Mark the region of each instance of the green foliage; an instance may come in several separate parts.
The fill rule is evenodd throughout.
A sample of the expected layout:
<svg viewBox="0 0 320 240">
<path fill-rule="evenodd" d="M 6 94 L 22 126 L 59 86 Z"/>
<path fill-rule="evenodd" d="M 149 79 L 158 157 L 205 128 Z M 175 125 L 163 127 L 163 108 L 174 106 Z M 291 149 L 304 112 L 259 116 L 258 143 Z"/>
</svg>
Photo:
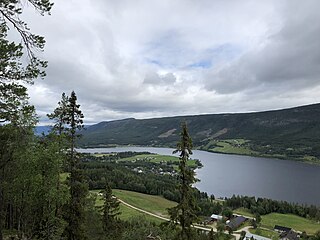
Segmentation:
<svg viewBox="0 0 320 240">
<path fill-rule="evenodd" d="M 50 118 L 55 120 L 55 125 L 51 134 L 57 134 L 60 148 L 58 152 L 61 154 L 67 153 L 65 156 L 67 160 L 68 168 L 70 172 L 70 178 L 69 182 L 70 188 L 70 200 L 69 204 L 65 206 L 65 218 L 68 223 L 65 234 L 69 240 L 78 240 L 85 239 L 85 231 L 84 227 L 85 215 L 85 209 L 86 197 L 88 193 L 88 188 L 85 182 L 83 171 L 79 166 L 79 157 L 75 150 L 75 141 L 79 136 L 78 131 L 83 128 L 83 115 L 80 109 L 80 105 L 77 102 L 76 92 L 72 91 L 71 96 L 67 97 L 63 92 L 62 99 L 59 103 L 53 114 L 49 115 Z"/>
<path fill-rule="evenodd" d="M 265 215 L 271 213 L 294 214 L 301 217 L 306 218 L 310 218 L 316 220 L 320 220 L 320 208 L 313 205 L 309 206 L 290 203 L 283 201 L 278 201 L 270 199 L 263 198 L 259 198 L 243 196 L 236 196 L 234 195 L 230 198 L 225 198 L 225 206 L 231 207 L 233 209 L 237 209 L 242 207 L 242 213 L 245 209 L 250 211 L 253 216 L 258 214 L 261 215 Z M 244 212 L 245 216 L 247 214 Z"/>
<path fill-rule="evenodd" d="M 230 219 L 232 217 L 233 213 L 231 209 L 227 207 L 224 207 L 222 211 L 221 215 L 227 218 L 228 219 Z"/>
<path fill-rule="evenodd" d="M 27 23 L 20 19 L 21 14 L 22 16 L 24 2 L 28 2 L 41 14 L 49 13 L 53 5 L 49 0 L 28 0 L 24 1 L 18 0 L 4 0 L 0 2 L 0 24 L 1 26 L 0 31 L 1 33 L 0 38 L 2 38 L 1 35 L 5 35 L 7 30 L 11 27 L 20 35 L 24 48 L 27 53 L 30 60 L 29 64 L 25 67 L 25 71 L 16 71 L 18 67 L 23 63 L 15 61 L 16 63 L 10 62 L 8 71 L 4 72 L 9 74 L 3 74 L 9 77 L 9 79 L 14 79 L 11 74 L 15 72 L 14 76 L 20 76 L 19 80 L 25 78 L 33 79 L 39 75 L 43 77 L 46 73 L 40 68 L 46 68 L 47 62 L 38 59 L 34 53 L 34 50 L 44 50 L 45 41 L 43 37 L 35 34 L 31 33 Z M 20 44 L 16 45 L 12 42 L 9 49 L 17 53 L 10 56 L 21 57 L 23 53 L 22 52 L 22 45 Z M 6 59 L 5 57 L 0 59 Z M 10 53 L 10 51 L 5 51 Z M 14 71 L 9 71 L 12 69 Z"/>
<path fill-rule="evenodd" d="M 191 226 L 198 218 L 196 212 L 197 214 L 198 208 L 194 195 L 194 191 L 192 186 L 197 180 L 195 176 L 194 170 L 187 166 L 187 161 L 192 153 L 192 141 L 190 137 L 188 132 L 186 123 L 183 123 L 181 127 L 181 140 L 177 144 L 176 149 L 173 153 L 179 152 L 180 159 L 179 170 L 178 177 L 179 175 L 179 184 L 180 200 L 177 206 L 169 209 L 170 220 L 174 223 L 178 222 L 181 227 L 181 230 L 179 236 L 180 239 L 192 239 L 193 233 Z"/>
<path fill-rule="evenodd" d="M 55 133 L 59 136 L 61 136 L 65 131 L 65 124 L 67 119 L 66 113 L 68 112 L 68 108 L 69 98 L 65 93 L 62 93 L 62 95 L 61 99 L 58 103 L 58 105 L 52 114 L 47 114 L 48 118 L 54 121 L 54 125 L 52 126 L 51 131 Z"/>
<path fill-rule="evenodd" d="M 223 233 L 225 229 L 226 225 L 225 226 L 225 222 L 222 221 L 218 221 L 217 224 L 217 229 L 218 233 Z"/>
<path fill-rule="evenodd" d="M 240 240 L 243 240 L 245 238 L 246 234 L 246 232 L 245 231 L 241 231 L 240 236 Z"/>
<path fill-rule="evenodd" d="M 2 231 L 3 227 L 10 229 L 17 229 L 17 233 L 19 237 L 32 235 L 39 236 L 45 234 L 49 239 L 59 231 L 58 228 L 63 225 L 59 218 L 53 217 L 51 210 L 56 207 L 46 201 L 53 200 L 55 193 L 50 192 L 54 188 L 51 181 L 46 185 L 49 186 L 48 193 L 53 193 L 45 199 L 39 197 L 43 192 L 43 185 L 40 184 L 54 171 L 56 162 L 43 172 L 39 170 L 44 162 L 47 164 L 52 155 L 46 155 L 40 158 L 37 154 L 40 152 L 44 152 L 41 144 L 33 139 L 32 129 L 36 123 L 35 111 L 33 106 L 28 105 L 28 99 L 27 90 L 22 82 L 32 83 L 33 79 L 45 76 L 44 69 L 48 63 L 37 58 L 32 50 L 42 50 L 44 46 L 44 38 L 31 33 L 26 23 L 21 20 L 20 17 L 23 11 L 23 2 L 18 0 L 4 0 L 0 2 L 0 123 L 6 123 L 0 126 L 1 143 L 0 153 L 0 239 L 3 239 Z M 47 0 L 30 0 L 26 2 L 30 2 L 39 12 L 43 14 L 50 11 L 52 4 Z M 10 28 L 19 33 L 23 44 L 11 42 L 7 39 L 8 32 Z M 52 151 L 52 146 L 48 146 L 46 153 L 54 154 Z M 29 62 L 23 57 L 26 51 L 29 57 Z M 30 153 L 30 149 L 35 150 Z M 55 228 L 50 226 L 55 225 Z"/>
<path fill-rule="evenodd" d="M 288 214 L 271 213 L 262 217 L 261 226 L 269 229 L 273 229 L 274 225 L 278 225 L 285 226 L 292 228 L 298 231 L 305 231 L 309 234 L 314 234 L 318 231 L 320 227 L 320 223 L 318 222 L 313 221 L 309 219 L 303 218 L 295 215 L 289 214 Z"/>
<path fill-rule="evenodd" d="M 103 194 L 104 202 L 102 210 L 103 215 L 102 218 L 102 223 L 104 232 L 108 235 L 114 236 L 115 240 L 120 234 L 120 223 L 118 217 L 120 213 L 119 211 L 120 207 L 119 206 L 120 202 L 112 195 L 112 190 L 109 184 L 107 183 L 105 188 L 102 192 Z"/>
<path fill-rule="evenodd" d="M 16 148 L 10 157 L 11 160 L 3 167 L 1 177 L 1 184 L 3 196 L 2 203 L 5 208 L 1 209 L 1 213 L 7 221 L 4 226 L 9 229 L 17 229 L 17 235 L 22 236 L 49 239 L 55 239 L 61 236 L 65 223 L 58 211 L 61 211 L 61 206 L 67 202 L 68 190 L 65 186 L 57 187 L 59 180 L 57 172 L 60 167 L 60 160 L 57 156 L 57 148 L 56 143 L 45 137 L 39 141 L 32 137 L 31 129 L 28 136 L 24 131 L 24 138 L 20 139 L 18 148 Z"/>
</svg>

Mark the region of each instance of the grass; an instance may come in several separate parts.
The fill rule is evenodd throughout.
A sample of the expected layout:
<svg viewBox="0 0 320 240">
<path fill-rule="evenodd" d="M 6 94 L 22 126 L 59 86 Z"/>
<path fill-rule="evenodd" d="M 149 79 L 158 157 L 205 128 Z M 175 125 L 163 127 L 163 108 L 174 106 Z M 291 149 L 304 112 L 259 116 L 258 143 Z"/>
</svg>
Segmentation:
<svg viewBox="0 0 320 240">
<path fill-rule="evenodd" d="M 120 204 L 120 213 L 119 218 L 124 221 L 127 221 L 133 218 L 142 218 L 142 217 L 146 219 L 147 221 L 157 223 L 155 224 L 160 224 L 164 222 L 165 221 L 160 219 L 149 215 L 138 211 L 122 204 Z"/>
<path fill-rule="evenodd" d="M 250 217 L 254 217 L 254 215 L 247 209 L 242 207 L 237 209 L 236 208 L 233 212 L 236 214 L 237 214 Z"/>
<path fill-rule="evenodd" d="M 167 217 L 168 216 L 167 212 L 167 208 L 172 208 L 170 207 L 176 206 L 177 203 L 167 200 L 160 196 L 157 196 L 145 194 L 129 191 L 124 190 L 114 189 L 113 194 L 120 199 L 129 204 L 155 214 Z M 120 203 L 121 209 L 121 219 L 126 220 L 132 217 L 140 216 L 144 216 L 148 219 L 154 221 L 158 223 L 163 222 L 162 220 L 140 212 L 124 205 Z M 96 201 L 96 206 L 103 206 L 103 199 L 99 195 Z M 94 190 L 90 192 L 98 193 L 101 190 Z"/>
<path fill-rule="evenodd" d="M 177 205 L 177 203 L 168 200 L 160 196 L 151 195 L 134 192 L 124 190 L 120 190 L 117 189 L 113 190 L 113 194 L 120 199 L 129 204 L 155 214 L 167 217 L 168 216 L 167 209 L 173 207 Z"/>
<path fill-rule="evenodd" d="M 269 230 L 260 228 L 255 229 L 251 228 L 249 228 L 249 232 L 253 234 L 254 234 L 268 238 L 276 240 L 277 239 L 279 239 L 279 233 Z"/>
<path fill-rule="evenodd" d="M 140 160 L 147 161 L 155 163 L 172 163 L 172 164 L 177 166 L 179 163 L 179 158 L 174 156 L 161 155 L 153 154 L 140 154 L 142 155 L 137 155 L 132 157 L 124 158 L 123 158 L 117 161 L 138 161 Z M 188 161 L 188 166 L 191 167 L 197 167 L 196 161 L 191 159 L 191 160 Z"/>
<path fill-rule="evenodd" d="M 314 234 L 318 231 L 320 230 L 320 223 L 304 218 L 295 215 L 289 214 L 272 213 L 267 215 L 262 216 L 261 226 L 269 229 L 273 229 L 275 225 L 279 225 L 289 227 L 295 229 L 293 230 L 302 231 L 306 231 L 308 235 L 309 234 Z"/>
<path fill-rule="evenodd" d="M 210 142 L 207 146 L 208 149 L 209 147 L 209 150 L 222 153 L 228 153 L 244 155 L 254 155 L 259 154 L 256 152 L 251 150 L 247 145 L 247 143 L 250 141 L 243 139 L 229 139 L 225 140 L 214 140 Z M 212 145 L 216 146 L 212 148 Z"/>
</svg>

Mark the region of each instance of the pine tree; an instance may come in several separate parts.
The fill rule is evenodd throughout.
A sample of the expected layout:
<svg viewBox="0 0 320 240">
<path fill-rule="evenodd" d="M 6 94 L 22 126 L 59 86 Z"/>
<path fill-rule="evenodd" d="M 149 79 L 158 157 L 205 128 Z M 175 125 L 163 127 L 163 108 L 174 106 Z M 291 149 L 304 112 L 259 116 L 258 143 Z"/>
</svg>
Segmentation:
<svg viewBox="0 0 320 240">
<path fill-rule="evenodd" d="M 54 120 L 54 124 L 51 130 L 59 136 L 63 135 L 65 130 L 65 126 L 67 115 L 66 117 L 67 112 L 67 108 L 69 101 L 69 97 L 64 93 L 62 93 L 61 101 L 58 102 L 58 106 L 54 111 L 52 114 L 49 114 L 47 115 L 49 119 Z"/>
<path fill-rule="evenodd" d="M 49 135 L 52 141 L 57 143 L 58 150 L 56 156 L 58 163 L 59 161 L 60 167 L 57 172 L 56 179 L 56 187 L 58 192 L 60 189 L 60 174 L 66 164 L 66 154 L 67 150 L 69 147 L 66 137 L 67 134 L 65 124 L 66 126 L 67 110 L 67 106 L 69 102 L 69 100 L 68 96 L 64 93 L 62 93 L 62 95 L 61 99 L 58 103 L 58 107 L 55 109 L 53 113 L 47 115 L 49 119 L 54 121 L 54 125 L 52 126 L 51 131 Z M 59 217 L 61 213 L 61 206 L 57 206 L 55 214 L 57 218 L 58 217 Z"/>
<path fill-rule="evenodd" d="M 2 230 L 4 223 L 4 219 L 8 219 L 10 228 L 12 224 L 13 209 L 19 209 L 23 206 L 12 206 L 13 199 L 17 199 L 21 194 L 16 196 L 12 195 L 12 186 L 5 188 L 6 183 L 11 182 L 7 179 L 16 175 L 15 182 L 23 178 L 19 175 L 14 167 L 18 160 L 22 149 L 27 146 L 25 140 L 33 135 L 32 127 L 35 125 L 36 119 L 34 113 L 34 107 L 29 105 L 27 101 L 28 98 L 27 89 L 23 83 L 32 83 L 34 78 L 45 76 L 44 68 L 47 66 L 47 62 L 39 59 L 34 53 L 34 50 L 43 50 L 45 42 L 44 38 L 31 33 L 27 23 L 21 20 L 20 17 L 24 11 L 26 1 L 30 4 L 41 14 L 49 13 L 52 5 L 49 0 L 29 0 L 25 1 L 13 0 L 0 1 L 0 240 L 3 240 Z M 21 39 L 20 43 L 13 42 L 8 40 L 8 31 L 15 31 L 20 35 Z M 28 226 L 26 221 L 20 225 Z M 23 56 L 28 55 L 28 59 Z"/>
<path fill-rule="evenodd" d="M 181 129 L 182 128 L 180 136 L 181 136 L 180 140 L 177 144 L 176 149 L 173 153 L 180 153 L 179 156 L 180 160 L 179 167 L 179 186 L 180 200 L 177 206 L 169 209 L 170 218 L 172 222 L 178 222 L 181 227 L 180 236 L 179 234 L 178 239 L 183 239 L 191 240 L 193 235 L 192 227 L 192 223 L 197 220 L 196 212 L 198 209 L 194 195 L 194 190 L 192 186 L 197 180 L 195 176 L 194 170 L 187 166 L 187 162 L 189 157 L 192 153 L 192 140 L 188 132 L 186 123 L 182 123 Z"/>
<path fill-rule="evenodd" d="M 112 190 L 109 184 L 107 183 L 105 188 L 104 191 L 102 191 L 104 199 L 104 204 L 102 208 L 102 214 L 103 212 L 102 219 L 102 224 L 104 232 L 110 236 L 116 239 L 118 238 L 120 233 L 119 231 L 120 223 L 117 217 L 120 213 L 119 211 L 120 207 L 120 203 L 112 194 Z"/>
</svg>

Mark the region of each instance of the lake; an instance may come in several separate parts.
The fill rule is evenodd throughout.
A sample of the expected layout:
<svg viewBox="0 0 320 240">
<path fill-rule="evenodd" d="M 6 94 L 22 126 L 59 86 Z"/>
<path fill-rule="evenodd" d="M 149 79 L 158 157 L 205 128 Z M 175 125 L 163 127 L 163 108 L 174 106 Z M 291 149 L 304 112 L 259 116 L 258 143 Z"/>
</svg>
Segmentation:
<svg viewBox="0 0 320 240">
<path fill-rule="evenodd" d="M 269 198 L 277 200 L 284 200 L 295 203 L 305 204 L 314 204 L 320 206 L 320 166 L 311 165 L 306 163 L 284 160 L 223 154 L 212 153 L 198 150 L 194 150 L 191 158 L 200 159 L 204 167 L 196 170 L 198 179 L 202 180 L 195 186 L 200 190 L 216 196 L 214 197 L 230 197 L 234 194 Z M 113 152 L 134 151 L 138 152 L 145 151 L 166 155 L 172 155 L 173 149 L 167 148 L 137 147 L 119 147 L 115 148 L 103 148 L 79 149 L 80 152 L 88 152 L 92 153 L 99 152 Z"/>
</svg>

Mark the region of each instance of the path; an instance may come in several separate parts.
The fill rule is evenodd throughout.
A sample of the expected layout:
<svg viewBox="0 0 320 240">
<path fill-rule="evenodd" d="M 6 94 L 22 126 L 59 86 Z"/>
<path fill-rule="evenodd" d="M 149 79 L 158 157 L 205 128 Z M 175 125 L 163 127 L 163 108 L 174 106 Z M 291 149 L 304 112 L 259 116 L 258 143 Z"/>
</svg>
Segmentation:
<svg viewBox="0 0 320 240">
<path fill-rule="evenodd" d="M 129 204 L 118 198 L 117 197 L 118 201 L 127 206 L 138 211 L 149 215 L 160 219 L 166 221 L 170 221 L 170 219 L 168 218 L 163 217 L 158 215 L 144 210 L 140 208 L 138 208 L 130 204 Z M 206 231 L 211 231 L 211 229 L 195 225 L 194 225 L 191 227 L 198 229 Z"/>
</svg>

